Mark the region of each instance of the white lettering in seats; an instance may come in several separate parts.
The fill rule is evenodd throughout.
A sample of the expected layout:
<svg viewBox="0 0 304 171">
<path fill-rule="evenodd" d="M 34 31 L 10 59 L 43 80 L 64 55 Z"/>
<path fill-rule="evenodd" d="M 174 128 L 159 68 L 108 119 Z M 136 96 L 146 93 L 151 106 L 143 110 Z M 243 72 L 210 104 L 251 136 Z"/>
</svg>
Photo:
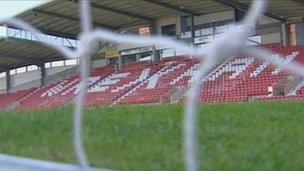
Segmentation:
<svg viewBox="0 0 304 171">
<path fill-rule="evenodd" d="M 208 78 L 209 81 L 213 81 L 223 74 L 223 73 L 232 72 L 232 75 L 229 76 L 229 79 L 233 79 L 237 76 L 241 74 L 250 64 L 254 62 L 254 58 L 250 57 L 246 57 L 248 58 L 244 58 L 234 59 L 234 60 L 229 62 L 224 66 L 217 71 Z"/>
<path fill-rule="evenodd" d="M 107 90 L 108 88 L 109 90 L 110 85 L 114 85 L 118 83 L 121 79 L 122 78 L 128 77 L 127 76 L 131 73 L 115 73 L 113 74 L 112 74 L 106 78 L 100 81 L 93 86 L 88 89 L 89 94 L 90 93 L 95 92 L 103 92 Z"/>
</svg>

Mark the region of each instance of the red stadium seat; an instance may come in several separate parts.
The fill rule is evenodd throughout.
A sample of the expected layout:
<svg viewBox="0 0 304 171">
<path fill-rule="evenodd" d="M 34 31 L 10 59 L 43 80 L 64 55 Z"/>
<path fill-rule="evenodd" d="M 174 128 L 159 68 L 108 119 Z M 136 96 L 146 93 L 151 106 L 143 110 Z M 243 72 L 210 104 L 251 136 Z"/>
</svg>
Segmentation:
<svg viewBox="0 0 304 171">
<path fill-rule="evenodd" d="M 166 58 L 151 64 L 147 62 L 141 62 L 125 65 L 121 71 L 114 71 L 114 67 L 111 65 L 93 70 L 88 82 L 88 93 L 86 97 L 86 106 L 92 106 L 119 104 L 137 104 L 158 103 L 163 99 L 169 99 L 172 92 L 181 89 L 187 89 L 192 81 L 192 77 L 199 65 L 199 61 L 183 56 Z M 279 68 L 268 63 L 260 61 L 255 58 L 241 56 L 219 64 L 210 69 L 208 76 L 202 80 L 204 85 L 201 92 L 201 100 L 206 103 L 217 102 L 225 102 L 246 101 L 254 97 L 260 100 L 265 100 L 300 99 L 304 99 L 304 82 L 296 91 L 295 95 L 288 97 L 283 96 L 273 97 L 269 97 L 268 87 L 273 87 L 282 79 L 290 75 L 290 73 L 283 71 Z M 0 107 L 2 108 L 15 101 L 20 100 L 20 105 L 16 108 L 20 110 L 29 109 L 38 109 L 63 106 L 69 102 L 77 95 L 78 91 L 79 78 L 75 76 L 35 90 L 0 95 Z M 304 64 L 304 48 L 299 46 L 289 47 L 283 47 L 279 44 L 269 44 L 262 47 L 268 48 L 277 53 L 285 56 L 285 62 L 295 61 Z M 185 97 L 181 97 L 179 101 L 186 101 Z M 271 58 L 278 58 L 274 54 Z"/>
</svg>

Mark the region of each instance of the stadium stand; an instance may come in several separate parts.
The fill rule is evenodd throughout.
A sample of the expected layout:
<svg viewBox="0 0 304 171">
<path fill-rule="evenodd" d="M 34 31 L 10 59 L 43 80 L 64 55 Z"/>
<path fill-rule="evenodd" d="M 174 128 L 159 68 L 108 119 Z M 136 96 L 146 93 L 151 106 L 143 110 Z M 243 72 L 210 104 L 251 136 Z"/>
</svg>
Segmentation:
<svg viewBox="0 0 304 171">
<path fill-rule="evenodd" d="M 133 45 L 115 44 L 106 42 L 101 44 L 97 52 L 92 56 L 91 67 L 94 68 L 88 81 L 88 87 L 86 101 L 86 106 L 140 104 L 155 103 L 172 103 L 184 101 L 186 93 L 200 62 L 187 57 L 170 47 L 152 47 Z M 92 3 L 94 28 L 100 27 L 123 34 L 136 34 L 144 36 L 156 35 L 166 35 L 184 42 L 191 43 L 200 48 L 206 47 L 213 39 L 218 37 L 230 27 L 228 25 L 242 19 L 250 4 L 250 0 L 245 2 L 207 1 L 197 1 L 193 2 L 173 1 L 164 4 L 156 1 L 114 1 L 110 3 L 96 0 Z M 64 56 L 53 49 L 46 49 L 34 35 L 7 25 L 3 28 L 6 29 L 6 38 L 0 42 L 0 55 L 2 59 L 0 63 L 1 78 L 1 92 L 12 91 L 16 93 L 0 94 L 0 109 L 14 108 L 20 110 L 37 109 L 63 106 L 72 103 L 78 92 L 79 77 L 76 73 L 78 72 L 78 62 L 74 63 L 74 68 L 66 65 L 67 60 Z M 222 61 L 209 70 L 208 76 L 204 80 L 204 85 L 201 92 L 202 102 L 230 102 L 237 101 L 283 99 L 304 97 L 304 79 L 294 78 L 287 91 L 277 93 L 279 89 L 284 89 L 284 82 L 292 75 L 266 62 L 262 62 L 253 57 L 241 56 L 227 61 Z M 271 0 L 268 8 L 274 13 L 265 13 L 263 20 L 257 27 L 257 34 L 248 38 L 247 42 L 255 45 L 266 44 L 262 46 L 285 56 L 284 62 L 297 61 L 304 64 L 303 39 L 303 2 L 288 0 L 281 3 Z M 55 0 L 20 14 L 16 17 L 26 21 L 44 33 L 45 38 L 55 40 L 58 45 L 73 48 L 79 47 L 78 36 L 80 32 L 78 11 L 80 1 L 67 1 Z M 29 72 L 28 66 L 35 66 L 37 71 L 22 78 L 17 70 L 23 68 L 24 72 Z M 139 61 L 147 57 L 153 62 L 140 62 L 124 65 L 132 61 Z M 52 63 L 64 62 L 61 68 L 55 68 Z M 294 45 L 302 45 L 298 46 L 283 47 L 281 43 L 285 46 Z M 167 55 L 173 55 L 174 57 L 163 58 Z M 279 58 L 275 53 L 271 58 Z M 113 64 L 101 68 L 109 62 Z M 28 83 L 26 88 L 23 83 Z M 117 64 L 115 68 L 113 62 Z M 35 77 L 27 80 L 31 76 Z M 238 7 L 247 7 L 242 9 Z"/>
<path fill-rule="evenodd" d="M 33 89 L 19 91 L 14 93 L 4 94 L 0 94 L 0 109 L 4 109 L 9 105 L 21 99 L 29 94 L 33 91 L 35 90 L 35 88 L 31 88 Z"/>
<path fill-rule="evenodd" d="M 145 62 L 141 62 L 130 65 L 125 66 L 121 71 L 115 72 L 104 79 L 101 80 L 96 84 L 88 89 L 88 94 L 86 98 L 86 104 L 89 106 L 93 106 L 106 104 L 109 105 L 122 96 L 141 83 L 156 72 L 162 68 L 162 66 L 156 63 L 150 66 Z"/>
<path fill-rule="evenodd" d="M 73 76 L 69 78 L 40 88 L 36 90 L 31 93 L 26 97 L 19 101 L 19 105 L 15 108 L 19 110 L 33 109 L 37 109 L 55 107 L 63 106 L 64 105 L 73 99 L 77 93 L 78 89 L 77 86 L 79 82 L 79 80 L 78 76 Z M 113 72 L 113 66 L 111 65 L 104 68 L 102 68 L 96 69 L 92 71 L 91 76 L 88 82 L 89 86 L 92 85 L 99 80 L 104 78 Z"/>
<path fill-rule="evenodd" d="M 162 61 L 161 63 L 164 67 L 140 85 L 132 90 L 127 94 L 119 100 L 118 104 L 125 104 L 148 103 L 155 103 L 159 102 L 160 98 L 168 96 L 168 92 L 181 80 L 178 79 L 182 79 L 182 74 L 186 73 L 189 70 L 194 66 L 195 62 L 186 57 L 176 57 L 168 61 Z"/>
<path fill-rule="evenodd" d="M 288 75 L 288 73 L 281 71 L 281 69 L 277 67 L 270 65 L 266 62 L 262 62 L 258 61 L 253 58 L 249 57 L 243 57 L 241 58 L 237 58 L 230 61 L 222 68 L 217 72 L 210 77 L 209 77 L 204 86 L 202 95 L 203 101 L 210 102 L 223 101 L 227 102 L 236 101 L 242 101 L 249 100 L 256 97 L 262 97 L 267 98 L 267 96 L 271 96 L 268 91 L 268 87 L 273 87 L 278 81 L 282 79 Z M 303 51 L 296 47 L 285 48 L 275 44 L 266 46 L 275 52 L 282 55 L 286 57 L 284 60 L 288 63 L 292 60 L 296 60 L 298 62 L 303 62 Z M 278 57 L 275 54 L 271 57 Z"/>
<path fill-rule="evenodd" d="M 176 57 L 164 58 L 153 63 L 145 62 L 139 62 L 126 65 L 119 71 L 115 71 L 114 65 L 109 65 L 101 68 L 97 68 L 92 71 L 88 83 L 88 93 L 86 97 L 86 106 L 113 105 L 120 105 L 148 103 L 158 103 L 162 102 L 171 103 L 170 96 L 179 90 L 188 88 L 194 74 L 199 64 L 198 61 L 185 56 L 180 56 Z M 281 69 L 266 62 L 259 61 L 252 57 L 241 56 L 221 63 L 211 70 L 207 77 L 204 78 L 204 85 L 201 92 L 202 102 L 228 102 L 254 100 L 254 99 L 261 100 L 298 99 L 304 97 L 304 82 L 301 78 L 293 89 L 293 93 L 282 95 L 276 95 L 269 91 L 270 88 L 274 89 L 279 82 L 292 74 L 281 70 Z M 62 80 L 37 89 L 33 89 L 7 94 L 0 94 L 1 103 L 0 107 L 4 108 L 10 104 L 18 101 L 17 110 L 21 110 L 38 109 L 63 106 L 72 101 L 78 92 L 79 77 L 75 75 L 67 79 Z M 284 47 L 279 44 L 269 44 L 263 46 L 277 53 L 270 57 L 277 58 L 279 53 L 286 58 L 281 60 L 286 62 L 295 61 L 300 63 L 304 63 L 304 48 L 299 46 Z M 179 98 L 181 101 L 185 100 L 185 90 Z"/>
</svg>

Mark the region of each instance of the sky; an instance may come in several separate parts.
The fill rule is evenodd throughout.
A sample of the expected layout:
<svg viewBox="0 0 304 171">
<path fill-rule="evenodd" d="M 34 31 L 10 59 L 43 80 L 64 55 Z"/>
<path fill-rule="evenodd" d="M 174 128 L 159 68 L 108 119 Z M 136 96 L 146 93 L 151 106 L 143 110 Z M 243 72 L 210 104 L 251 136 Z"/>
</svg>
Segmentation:
<svg viewBox="0 0 304 171">
<path fill-rule="evenodd" d="M 51 1 L 49 0 L 0 0 L 0 18 L 5 18 L 12 17 L 18 14 L 35 7 L 39 5 L 41 5 L 45 3 Z"/>
</svg>

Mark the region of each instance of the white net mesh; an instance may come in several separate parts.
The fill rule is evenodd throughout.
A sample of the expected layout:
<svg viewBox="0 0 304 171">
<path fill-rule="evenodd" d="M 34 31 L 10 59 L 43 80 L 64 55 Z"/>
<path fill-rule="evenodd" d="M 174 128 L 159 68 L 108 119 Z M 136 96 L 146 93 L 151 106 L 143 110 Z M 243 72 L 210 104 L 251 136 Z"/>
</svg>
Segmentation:
<svg viewBox="0 0 304 171">
<path fill-rule="evenodd" d="M 111 42 L 121 44 L 136 44 L 144 46 L 153 46 L 157 45 L 161 46 L 170 47 L 182 52 L 189 53 L 194 57 L 202 61 L 198 70 L 194 76 L 194 81 L 188 93 L 188 99 L 185 112 L 184 121 L 184 155 L 187 171 L 199 171 L 199 167 L 197 154 L 196 133 L 198 123 L 196 118 L 197 110 L 197 104 L 199 100 L 200 92 L 202 86 L 201 81 L 207 73 L 209 68 L 214 65 L 218 58 L 227 59 L 242 54 L 257 57 L 261 59 L 277 65 L 282 68 L 304 76 L 304 68 L 296 63 L 291 63 L 287 64 L 274 58 L 268 58 L 272 55 L 269 51 L 254 47 L 245 47 L 245 40 L 254 33 L 254 27 L 266 8 L 267 1 L 255 1 L 243 21 L 232 27 L 219 38 L 214 40 L 208 47 L 201 49 L 189 45 L 169 38 L 158 36 L 145 37 L 132 35 L 123 35 L 108 31 L 100 28 L 92 29 L 92 23 L 90 13 L 90 5 L 88 0 L 81 0 L 80 13 L 82 31 L 79 36 L 80 46 L 73 50 L 56 44 L 47 40 L 42 41 L 42 43 L 60 52 L 68 59 L 75 58 L 80 59 L 80 75 L 81 79 L 79 93 L 75 104 L 74 123 L 74 147 L 80 167 L 63 165 L 59 165 L 52 163 L 48 163 L 2 155 L 0 157 L 0 165 L 17 166 L 20 168 L 32 170 L 76 170 L 80 169 L 87 170 L 91 169 L 86 154 L 83 143 L 83 137 L 82 126 L 84 110 L 84 98 L 86 94 L 87 85 L 86 84 L 89 72 L 89 65 L 90 57 L 96 50 L 97 44 L 103 42 Z M 0 20 L 1 24 L 8 24 L 30 32 L 37 37 L 43 40 L 41 32 L 25 22 L 16 19 Z"/>
</svg>

